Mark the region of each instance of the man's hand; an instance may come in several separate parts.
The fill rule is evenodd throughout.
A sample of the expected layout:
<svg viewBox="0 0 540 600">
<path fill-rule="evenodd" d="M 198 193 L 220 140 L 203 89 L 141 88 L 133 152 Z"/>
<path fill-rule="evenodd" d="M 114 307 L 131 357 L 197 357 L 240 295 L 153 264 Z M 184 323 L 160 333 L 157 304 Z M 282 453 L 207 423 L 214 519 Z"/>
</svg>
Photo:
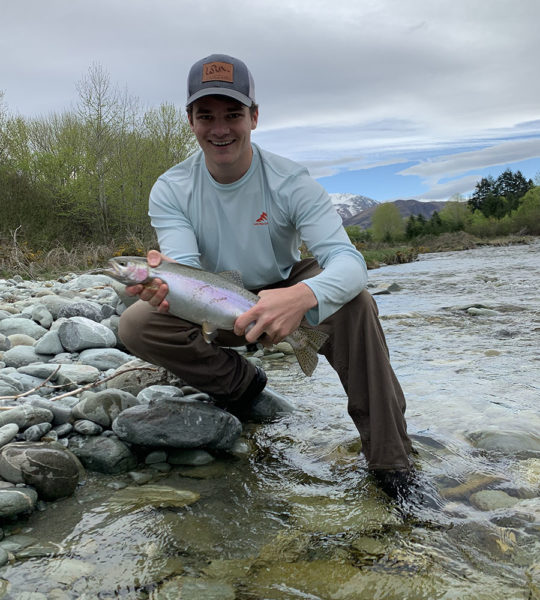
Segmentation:
<svg viewBox="0 0 540 600">
<path fill-rule="evenodd" d="M 168 285 L 161 280 L 156 278 L 146 284 L 136 284 L 125 288 L 126 293 L 130 296 L 138 295 L 141 300 L 148 301 L 152 306 L 157 307 L 158 311 L 164 313 L 168 312 L 169 304 L 165 298 L 168 293 Z M 157 267 L 162 261 L 175 262 L 168 257 L 155 250 L 150 250 L 147 255 L 148 264 L 152 267 Z"/>
<path fill-rule="evenodd" d="M 271 345 L 279 342 L 298 328 L 306 312 L 317 305 L 317 300 L 311 288 L 304 283 L 301 282 L 290 287 L 266 290 L 262 290 L 259 294 L 260 300 L 250 309 L 238 317 L 235 322 L 234 333 L 240 336 L 244 335 L 247 343 L 253 343 L 263 336 L 262 342 Z M 250 324 L 254 325 L 246 333 L 246 330 Z"/>
</svg>

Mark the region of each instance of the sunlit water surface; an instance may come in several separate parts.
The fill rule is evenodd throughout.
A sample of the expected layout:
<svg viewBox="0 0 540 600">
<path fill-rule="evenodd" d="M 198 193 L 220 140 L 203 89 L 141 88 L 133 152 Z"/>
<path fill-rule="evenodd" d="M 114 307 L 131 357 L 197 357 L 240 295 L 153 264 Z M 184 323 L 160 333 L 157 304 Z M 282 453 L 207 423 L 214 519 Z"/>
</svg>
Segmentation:
<svg viewBox="0 0 540 600">
<path fill-rule="evenodd" d="M 292 399 L 298 411 L 275 423 L 248 427 L 245 433 L 253 448 L 250 458 L 223 457 L 206 467 L 176 467 L 157 483 L 198 492 L 202 498 L 187 508 L 123 508 L 115 504 L 111 482 L 121 478 L 92 475 L 72 498 L 56 502 L 22 522 L 21 532 L 39 539 L 45 547 L 1 569 L 9 599 L 39 591 L 47 598 L 170 598 L 264 600 L 297 598 L 346 600 L 382 598 L 540 599 L 539 410 L 540 244 L 424 255 L 416 262 L 369 272 L 374 290 L 394 282 L 401 290 L 376 297 L 395 369 L 406 393 L 408 427 L 418 452 L 416 462 L 426 502 L 403 509 L 388 501 L 368 477 L 355 430 L 347 414 L 344 394 L 332 369 L 323 360 L 311 379 L 304 378 L 293 358 L 264 362 L 273 388 Z M 519 502 L 514 507 L 482 511 L 468 500 L 474 490 L 502 489 Z M 485 431 L 515 434 L 524 446 L 507 451 L 475 448 L 474 437 Z"/>
</svg>

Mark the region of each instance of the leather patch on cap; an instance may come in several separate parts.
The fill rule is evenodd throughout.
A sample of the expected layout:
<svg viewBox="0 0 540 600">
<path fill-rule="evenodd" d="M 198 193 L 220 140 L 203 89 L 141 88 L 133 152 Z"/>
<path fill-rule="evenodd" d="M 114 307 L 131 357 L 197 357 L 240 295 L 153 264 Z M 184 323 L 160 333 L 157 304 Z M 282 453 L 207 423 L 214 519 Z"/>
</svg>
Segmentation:
<svg viewBox="0 0 540 600">
<path fill-rule="evenodd" d="M 202 82 L 219 81 L 234 83 L 234 69 L 232 63 L 218 62 L 211 62 L 203 65 L 202 76 Z"/>
</svg>

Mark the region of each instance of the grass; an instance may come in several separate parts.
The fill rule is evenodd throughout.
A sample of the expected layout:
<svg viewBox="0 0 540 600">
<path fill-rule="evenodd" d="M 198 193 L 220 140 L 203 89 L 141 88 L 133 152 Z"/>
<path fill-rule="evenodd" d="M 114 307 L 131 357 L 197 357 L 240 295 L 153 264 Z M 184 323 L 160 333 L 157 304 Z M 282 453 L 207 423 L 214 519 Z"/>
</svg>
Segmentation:
<svg viewBox="0 0 540 600">
<path fill-rule="evenodd" d="M 30 249 L 24 242 L 20 243 L 16 238 L 0 245 L 0 278 L 9 278 L 18 275 L 26 279 L 54 279 L 69 273 L 82 273 L 104 266 L 107 260 L 113 256 L 128 255 L 145 256 L 148 250 L 157 247 L 155 239 L 142 240 L 134 236 L 128 236 L 122 241 L 112 241 L 107 244 L 84 243 L 72 248 L 59 245 L 47 251 Z M 403 241 L 399 245 L 368 242 L 357 243 L 356 246 L 362 253 L 370 270 L 386 265 L 413 262 L 421 253 L 463 250 L 485 245 L 499 246 L 503 245 L 531 243 L 534 237 L 528 236 L 512 236 L 492 238 L 478 238 L 462 231 L 452 233 L 447 233 L 436 236 L 425 236 L 408 243 Z M 302 256 L 308 256 L 303 247 Z"/>
</svg>

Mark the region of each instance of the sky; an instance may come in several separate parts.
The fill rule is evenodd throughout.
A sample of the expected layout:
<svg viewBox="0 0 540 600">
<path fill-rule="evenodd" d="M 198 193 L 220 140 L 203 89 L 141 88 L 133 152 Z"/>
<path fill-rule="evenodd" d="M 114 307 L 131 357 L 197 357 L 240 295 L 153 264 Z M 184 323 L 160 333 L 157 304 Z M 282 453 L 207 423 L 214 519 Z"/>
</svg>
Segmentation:
<svg viewBox="0 0 540 600">
<path fill-rule="evenodd" d="M 0 87 L 9 114 L 35 118 L 74 108 L 78 100 L 77 85 L 97 63 L 110 75 L 110 81 L 151 108 L 165 102 L 185 106 L 187 73 L 194 62 L 213 53 L 226 53 L 244 60 L 254 75 L 260 122 L 251 139 L 262 147 L 304 164 L 327 191 L 365 195 L 380 202 L 398 199 L 439 200 L 470 196 L 479 179 L 511 169 L 540 183 L 540 79 L 538 75 L 540 0 L 91 0 L 0 0 Z"/>
</svg>

